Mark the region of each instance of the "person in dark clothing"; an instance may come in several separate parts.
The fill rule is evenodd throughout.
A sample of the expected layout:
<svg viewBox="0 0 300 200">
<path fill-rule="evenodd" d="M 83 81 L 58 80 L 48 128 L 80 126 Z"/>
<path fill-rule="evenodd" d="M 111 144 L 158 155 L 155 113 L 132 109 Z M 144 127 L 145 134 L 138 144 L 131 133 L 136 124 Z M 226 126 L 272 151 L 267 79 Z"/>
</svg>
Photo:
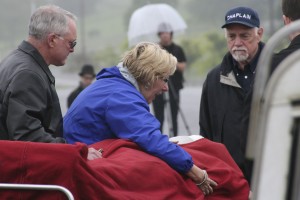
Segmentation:
<svg viewBox="0 0 300 200">
<path fill-rule="evenodd" d="M 61 66 L 64 65 L 69 54 L 73 52 L 76 44 L 77 35 L 76 26 L 76 16 L 69 12 L 55 5 L 49 5 L 40 7 L 32 14 L 29 25 L 29 35 L 27 41 L 23 41 L 16 50 L 3 59 L 0 65 L 0 140 L 13 140 L 37 142 L 52 143 L 67 143 L 63 137 L 62 115 L 59 101 L 55 87 L 55 79 L 50 70 L 49 65 Z M 87 159 L 90 160 L 101 158 L 102 154 L 94 148 L 88 148 Z"/>
<path fill-rule="evenodd" d="M 76 29 L 75 16 L 71 13 L 56 6 L 52 5 L 47 5 L 39 8 L 32 14 L 29 26 L 29 35 L 27 41 L 23 41 L 16 50 L 1 61 L 0 68 L 0 140 L 15 140 L 39 142 L 60 143 L 66 143 L 62 136 L 62 115 L 59 101 L 55 87 L 55 79 L 50 70 L 49 65 L 61 66 L 64 65 L 68 55 L 74 51 L 77 36 Z"/>
<path fill-rule="evenodd" d="M 271 73 L 275 70 L 280 63 L 288 56 L 297 50 L 300 49 L 300 32 L 297 32 L 290 35 L 289 38 L 291 42 L 288 47 L 282 50 L 273 56 L 271 68 Z M 300 1 L 298 0 L 283 0 L 282 3 L 283 20 L 285 25 L 287 25 L 291 23 L 296 20 L 300 20 L 300 11 L 299 13 L 300 7 Z"/>
<path fill-rule="evenodd" d="M 179 45 L 175 44 L 172 40 L 173 35 L 172 28 L 169 24 L 163 23 L 158 27 L 158 35 L 160 39 L 160 44 L 163 48 L 176 57 L 178 62 L 176 70 L 174 74 L 170 77 L 169 84 L 169 100 L 171 112 L 171 116 L 172 126 L 171 135 L 178 136 L 178 128 L 177 119 L 179 107 L 180 99 L 180 91 L 183 87 L 184 78 L 183 73 L 186 67 L 186 58 L 183 49 Z M 161 123 L 161 131 L 162 131 L 165 115 L 164 117 L 164 112 L 166 104 L 166 100 L 165 93 L 157 96 L 153 102 L 154 113 L 156 117 Z"/>
<path fill-rule="evenodd" d="M 70 95 L 68 96 L 67 103 L 68 108 L 70 107 L 72 103 L 82 90 L 84 89 L 92 83 L 95 78 L 95 74 L 96 75 L 94 71 L 94 67 L 92 65 L 88 65 L 88 64 L 83 66 L 80 73 L 79 74 L 81 80 L 79 85 L 76 89 L 72 91 Z"/>
<path fill-rule="evenodd" d="M 226 146 L 231 155 L 235 161 L 242 170 L 246 178 L 250 182 L 252 168 L 252 164 L 245 160 L 246 141 L 248 128 L 253 86 L 258 59 L 264 45 L 261 41 L 263 30 L 260 26 L 260 22 L 257 12 L 247 7 L 238 7 L 229 10 L 225 16 L 225 24 L 221 27 L 225 29 L 225 34 L 229 51 L 224 57 L 221 64 L 212 69 L 208 74 L 203 86 L 200 107 L 200 134 L 205 137 L 211 140 L 222 143 Z"/>
</svg>

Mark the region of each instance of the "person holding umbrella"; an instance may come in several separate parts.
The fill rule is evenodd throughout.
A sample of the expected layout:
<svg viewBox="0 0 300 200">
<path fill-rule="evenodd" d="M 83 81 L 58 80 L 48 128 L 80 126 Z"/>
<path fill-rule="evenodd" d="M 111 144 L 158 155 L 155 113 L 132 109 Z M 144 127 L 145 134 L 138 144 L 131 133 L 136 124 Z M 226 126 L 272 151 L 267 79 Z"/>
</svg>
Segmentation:
<svg viewBox="0 0 300 200">
<path fill-rule="evenodd" d="M 172 128 L 173 135 L 176 136 L 178 135 L 178 130 L 177 117 L 179 108 L 180 96 L 180 91 L 183 87 L 184 78 L 183 77 L 183 73 L 186 67 L 186 59 L 185 54 L 182 48 L 178 45 L 173 42 L 173 29 L 169 23 L 161 23 L 158 27 L 158 36 L 160 40 L 159 44 L 166 50 L 170 53 L 177 58 L 177 63 L 175 72 L 170 78 L 168 86 L 169 86 L 169 99 L 171 112 Z M 165 99 L 164 94 L 160 94 L 154 99 L 153 104 L 154 111 L 156 118 L 161 122 L 161 131 L 162 131 L 164 120 L 164 112 L 166 100 Z"/>
</svg>

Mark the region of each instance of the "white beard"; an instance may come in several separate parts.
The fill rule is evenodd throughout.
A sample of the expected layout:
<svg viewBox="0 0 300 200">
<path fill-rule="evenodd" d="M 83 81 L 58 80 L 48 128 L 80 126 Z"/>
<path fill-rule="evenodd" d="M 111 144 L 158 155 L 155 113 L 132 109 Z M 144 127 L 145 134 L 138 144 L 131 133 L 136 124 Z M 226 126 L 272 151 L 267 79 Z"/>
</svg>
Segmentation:
<svg viewBox="0 0 300 200">
<path fill-rule="evenodd" d="M 239 62 L 242 62 L 247 61 L 247 60 L 249 56 L 248 52 L 246 48 L 240 47 L 242 48 L 233 48 L 232 51 L 232 55 L 235 60 Z"/>
</svg>

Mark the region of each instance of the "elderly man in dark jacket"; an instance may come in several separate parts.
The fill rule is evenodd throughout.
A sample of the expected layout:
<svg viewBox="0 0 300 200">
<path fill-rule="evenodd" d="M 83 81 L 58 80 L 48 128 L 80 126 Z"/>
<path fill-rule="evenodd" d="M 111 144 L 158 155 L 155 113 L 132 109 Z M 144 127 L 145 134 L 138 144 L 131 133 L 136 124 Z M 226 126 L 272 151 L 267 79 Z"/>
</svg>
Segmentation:
<svg viewBox="0 0 300 200">
<path fill-rule="evenodd" d="M 55 81 L 54 77 L 49 69 L 50 64 L 58 66 L 64 65 L 68 55 L 74 51 L 75 42 L 77 37 L 76 32 L 75 16 L 69 12 L 53 5 L 39 7 L 31 17 L 29 28 L 29 35 L 27 41 L 23 41 L 16 50 L 15 50 L 2 61 L 0 65 L 0 140 L 16 140 L 42 142 L 65 143 L 64 139 L 58 136 L 62 135 L 62 131 L 60 127 L 62 120 L 62 116 L 58 97 L 55 88 Z"/>
<path fill-rule="evenodd" d="M 229 51 L 224 57 L 220 65 L 211 70 L 208 74 L 203 86 L 200 108 L 200 134 L 211 140 L 225 144 L 233 158 L 242 170 L 249 182 L 251 175 L 251 165 L 246 164 L 245 159 L 245 152 L 252 93 L 253 85 L 257 62 L 262 49 L 263 45 L 260 41 L 263 34 L 263 30 L 260 26 L 260 21 L 256 12 L 250 8 L 244 7 L 238 7 L 228 11 L 225 17 L 225 23 L 222 27 L 225 31 Z"/>
</svg>

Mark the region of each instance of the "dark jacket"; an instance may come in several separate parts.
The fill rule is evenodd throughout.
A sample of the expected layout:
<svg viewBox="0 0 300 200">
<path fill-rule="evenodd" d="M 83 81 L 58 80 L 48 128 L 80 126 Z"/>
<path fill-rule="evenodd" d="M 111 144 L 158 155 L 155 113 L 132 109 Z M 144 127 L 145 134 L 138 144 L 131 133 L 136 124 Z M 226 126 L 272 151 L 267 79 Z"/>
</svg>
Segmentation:
<svg viewBox="0 0 300 200">
<path fill-rule="evenodd" d="M 174 43 L 172 43 L 168 46 L 163 46 L 163 48 L 173 55 L 173 56 L 177 58 L 177 60 L 179 63 L 186 62 L 186 57 L 182 48 L 178 45 Z M 172 76 L 170 76 L 171 83 L 172 83 L 175 90 L 176 91 L 178 91 L 183 88 L 184 79 L 183 72 L 177 69 L 176 70 Z"/>
<path fill-rule="evenodd" d="M 18 48 L 5 58 L 3 60 L 0 64 L 0 140 L 16 140 L 42 142 L 64 142 L 63 138 L 54 138 L 63 132 L 59 127 L 59 125 L 62 121 L 62 116 L 59 101 L 55 87 L 55 80 L 46 63 L 40 54 L 32 45 L 25 41 L 23 41 Z"/>
<path fill-rule="evenodd" d="M 68 108 L 69 108 L 77 96 L 81 93 L 84 88 L 81 84 L 80 82 L 80 84 L 76 89 L 72 91 L 70 95 L 68 96 L 67 103 Z"/>
<path fill-rule="evenodd" d="M 297 50 L 300 49 L 300 34 L 294 38 L 291 42 L 289 46 L 285 49 L 282 50 L 278 53 L 273 56 L 271 68 L 271 73 L 273 73 L 273 72 L 282 61 L 283 60 L 288 56 Z"/>
<path fill-rule="evenodd" d="M 211 140 L 225 144 L 225 145 L 233 158 L 240 167 L 240 168 L 244 170 L 246 141 L 247 137 L 249 119 L 251 103 L 253 82 L 251 85 L 250 89 L 246 91 L 239 85 L 233 72 L 233 59 L 230 53 L 227 53 L 223 59 L 221 64 L 209 72 L 203 85 L 200 109 L 200 134 Z M 260 51 L 263 47 L 263 43 L 260 43 Z M 259 51 L 257 55 L 259 57 Z"/>
</svg>

